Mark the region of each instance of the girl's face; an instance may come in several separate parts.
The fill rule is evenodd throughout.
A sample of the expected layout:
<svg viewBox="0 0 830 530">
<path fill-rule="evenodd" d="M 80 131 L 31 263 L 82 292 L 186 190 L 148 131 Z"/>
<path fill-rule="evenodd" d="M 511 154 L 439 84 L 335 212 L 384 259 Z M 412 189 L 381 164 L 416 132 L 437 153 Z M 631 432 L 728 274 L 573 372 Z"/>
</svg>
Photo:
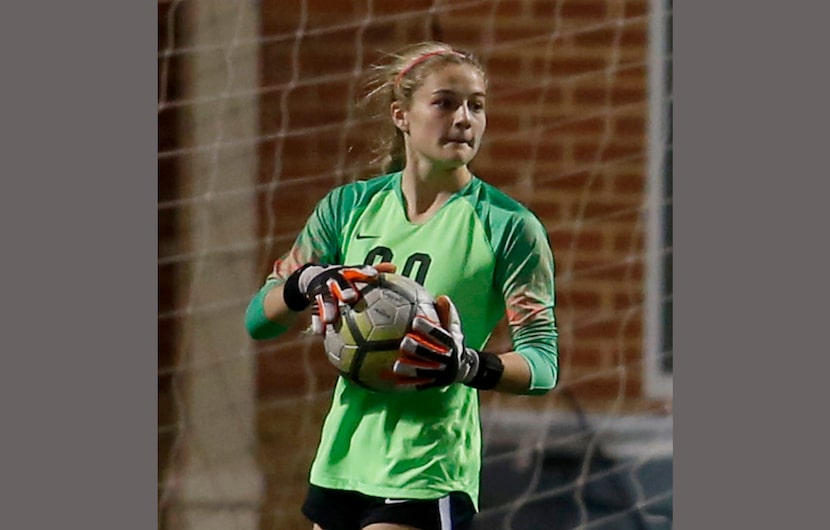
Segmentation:
<svg viewBox="0 0 830 530">
<path fill-rule="evenodd" d="M 478 70 L 468 64 L 448 64 L 428 74 L 423 83 L 414 93 L 408 110 L 393 104 L 393 118 L 396 124 L 405 134 L 409 153 L 429 162 L 434 168 L 451 169 L 464 166 L 472 160 L 478 151 L 486 125 L 485 98 L 485 83 Z"/>
</svg>

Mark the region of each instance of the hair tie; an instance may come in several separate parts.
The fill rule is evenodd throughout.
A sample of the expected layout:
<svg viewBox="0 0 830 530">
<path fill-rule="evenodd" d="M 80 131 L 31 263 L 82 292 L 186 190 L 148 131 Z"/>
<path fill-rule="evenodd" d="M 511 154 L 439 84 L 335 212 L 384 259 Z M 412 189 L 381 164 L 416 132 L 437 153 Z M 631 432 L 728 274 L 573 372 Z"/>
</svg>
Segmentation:
<svg viewBox="0 0 830 530">
<path fill-rule="evenodd" d="M 408 65 L 399 72 L 396 77 L 394 82 L 394 86 L 397 87 L 402 79 L 410 70 L 430 57 L 441 55 L 454 55 L 463 58 L 467 57 L 463 54 L 454 50 L 437 50 L 439 51 L 428 52 L 417 57 Z"/>
</svg>

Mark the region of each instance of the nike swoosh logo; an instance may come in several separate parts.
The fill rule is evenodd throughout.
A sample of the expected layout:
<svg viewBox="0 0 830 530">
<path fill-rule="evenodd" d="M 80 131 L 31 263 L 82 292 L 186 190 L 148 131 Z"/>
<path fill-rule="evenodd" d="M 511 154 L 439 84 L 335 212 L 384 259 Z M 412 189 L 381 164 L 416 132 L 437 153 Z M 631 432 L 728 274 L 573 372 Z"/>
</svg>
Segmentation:
<svg viewBox="0 0 830 530">
<path fill-rule="evenodd" d="M 357 233 L 356 239 L 360 240 L 363 239 L 376 239 L 380 237 L 381 236 L 375 235 L 367 235 Z"/>
<path fill-rule="evenodd" d="M 386 498 L 384 501 L 385 504 L 395 504 L 408 502 L 408 499 L 394 499 Z"/>
</svg>

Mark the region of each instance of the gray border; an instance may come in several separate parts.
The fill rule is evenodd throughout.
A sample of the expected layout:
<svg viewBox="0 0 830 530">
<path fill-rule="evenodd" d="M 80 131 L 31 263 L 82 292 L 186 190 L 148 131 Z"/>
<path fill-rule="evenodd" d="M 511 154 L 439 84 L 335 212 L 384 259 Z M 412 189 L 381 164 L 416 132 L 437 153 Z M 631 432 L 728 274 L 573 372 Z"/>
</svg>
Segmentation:
<svg viewBox="0 0 830 530">
<path fill-rule="evenodd" d="M 5 11 L 3 19 L 2 146 L 3 180 L 2 213 L 4 304 L 3 347 L 3 481 L 6 485 L 0 528 L 110 528 L 147 530 L 156 526 L 155 401 L 154 261 L 157 255 L 154 232 L 154 144 L 156 137 L 152 109 L 155 92 L 153 5 L 146 2 L 49 3 L 21 3 Z"/>
<path fill-rule="evenodd" d="M 699 2 L 675 2 L 674 30 L 675 218 L 675 336 L 676 340 L 674 516 L 678 529 L 719 528 L 818 528 L 826 523 L 827 449 L 825 392 L 827 373 L 827 260 L 828 144 L 830 121 L 828 114 L 827 5 L 818 2 L 716 3 L 708 10 Z"/>
</svg>

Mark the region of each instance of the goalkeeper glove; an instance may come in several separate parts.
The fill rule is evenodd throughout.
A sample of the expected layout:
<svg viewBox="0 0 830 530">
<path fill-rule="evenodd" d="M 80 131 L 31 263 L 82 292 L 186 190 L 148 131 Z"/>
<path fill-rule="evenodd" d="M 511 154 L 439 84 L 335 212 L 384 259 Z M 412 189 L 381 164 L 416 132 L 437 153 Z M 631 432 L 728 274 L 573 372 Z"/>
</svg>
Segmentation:
<svg viewBox="0 0 830 530">
<path fill-rule="evenodd" d="M 502 376 L 504 366 L 498 355 L 465 346 L 460 319 L 456 308 L 448 296 L 439 296 L 436 300 L 436 309 L 442 324 L 436 323 L 420 315 L 415 317 L 411 326 L 411 331 L 405 336 L 400 345 L 401 355 L 393 365 L 393 371 L 400 379 L 403 386 L 408 382 L 416 382 L 417 389 L 425 389 L 446 386 L 458 382 L 479 389 L 493 389 Z"/>
<path fill-rule="evenodd" d="M 317 311 L 312 316 L 312 331 L 317 334 L 324 334 L 325 326 L 336 321 L 339 316 L 338 303 L 353 304 L 360 299 L 360 290 L 355 286 L 356 282 L 372 283 L 378 276 L 379 272 L 394 272 L 395 267 L 387 262 L 374 266 L 356 266 L 322 265 L 309 263 L 304 265 L 289 276 L 284 284 L 283 298 L 288 308 L 299 313 L 315 301 Z"/>
</svg>

